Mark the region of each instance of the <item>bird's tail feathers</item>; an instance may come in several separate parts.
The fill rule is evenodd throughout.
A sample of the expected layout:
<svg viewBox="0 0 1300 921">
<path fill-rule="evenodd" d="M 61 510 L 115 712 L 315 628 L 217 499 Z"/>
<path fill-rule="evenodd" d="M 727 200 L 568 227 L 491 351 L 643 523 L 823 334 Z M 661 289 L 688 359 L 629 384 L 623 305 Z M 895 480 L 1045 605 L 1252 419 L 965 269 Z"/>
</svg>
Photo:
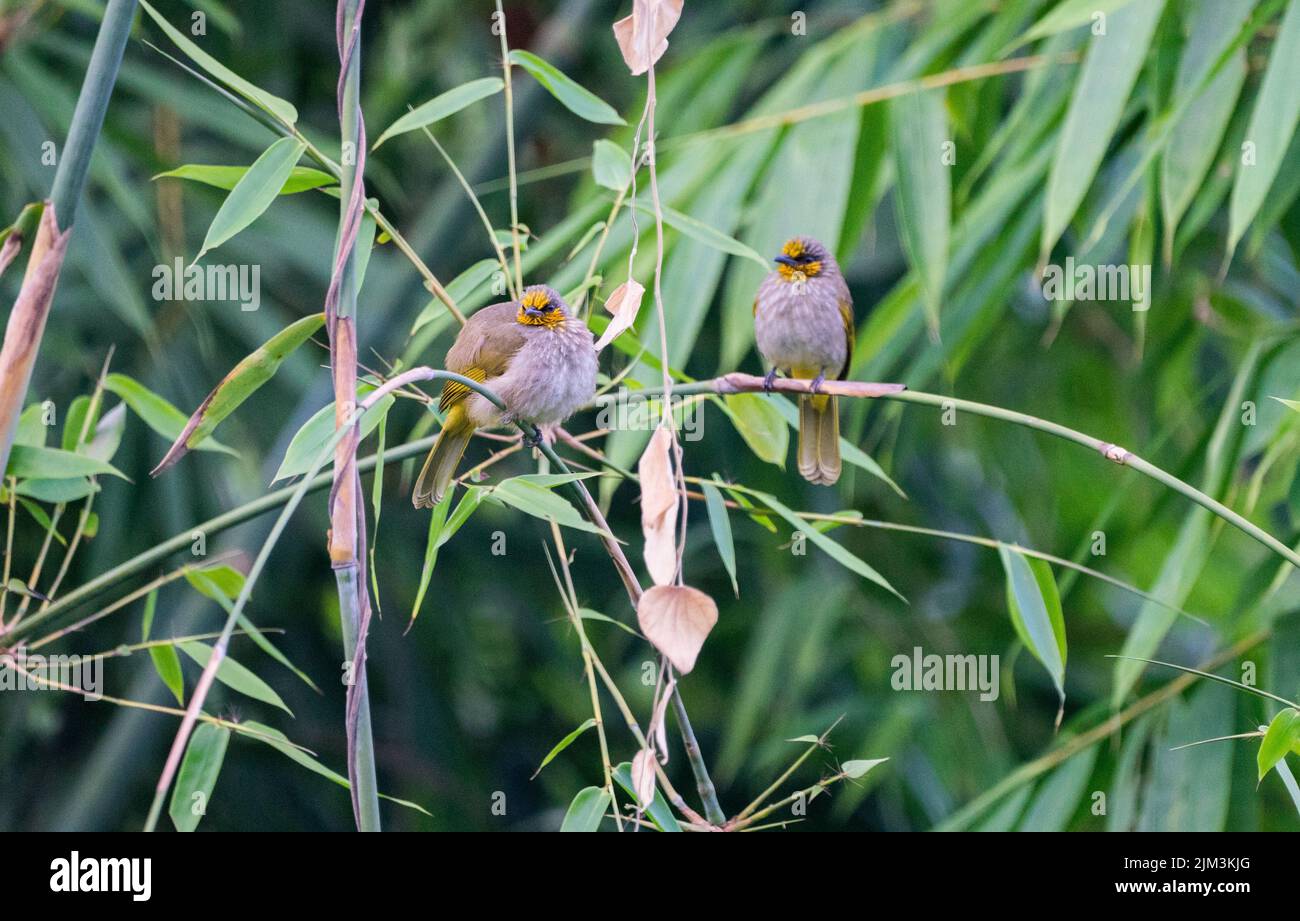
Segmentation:
<svg viewBox="0 0 1300 921">
<path fill-rule="evenodd" d="M 839 479 L 842 467 L 839 444 L 839 431 L 837 397 L 820 394 L 800 396 L 799 403 L 798 469 L 801 475 L 810 482 L 821 485 L 833 485 Z"/>
<path fill-rule="evenodd" d="M 457 467 L 475 430 L 463 405 L 455 405 L 448 414 L 443 429 L 429 454 L 416 482 L 412 497 L 415 508 L 432 508 L 440 502 L 452 484 Z"/>
</svg>

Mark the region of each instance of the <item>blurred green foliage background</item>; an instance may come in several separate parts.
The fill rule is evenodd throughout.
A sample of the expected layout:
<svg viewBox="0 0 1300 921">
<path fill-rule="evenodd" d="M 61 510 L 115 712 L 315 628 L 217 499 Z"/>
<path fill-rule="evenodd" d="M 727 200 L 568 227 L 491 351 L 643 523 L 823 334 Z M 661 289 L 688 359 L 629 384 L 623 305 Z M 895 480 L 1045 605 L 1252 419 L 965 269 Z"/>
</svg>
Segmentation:
<svg viewBox="0 0 1300 921">
<path fill-rule="evenodd" d="M 1271 397 L 1300 398 L 1296 292 L 1300 289 L 1300 153 L 1294 140 L 1263 207 L 1222 275 L 1235 163 L 1287 4 L 1260 3 L 1236 103 L 1229 104 L 1177 231 L 1161 204 L 1168 142 L 1154 133 L 1180 98 L 1179 65 L 1206 0 L 1165 3 L 1100 166 L 1050 259 L 1154 264 L 1155 301 L 1144 315 L 1119 302 L 1047 303 L 1036 284 L 1046 197 L 1090 33 L 1088 23 L 1016 45 L 1058 2 L 805 2 L 806 35 L 792 29 L 793 3 L 688 1 L 659 72 L 660 177 L 666 203 L 767 255 L 795 232 L 819 236 L 841 256 L 861 323 L 852 378 L 893 381 L 1031 413 L 1120 444 L 1227 502 L 1292 547 L 1300 535 L 1296 414 Z M 1016 642 L 998 553 L 969 543 L 848 525 L 830 532 L 911 600 L 906 606 L 813 548 L 793 554 L 790 533 L 732 514 L 739 564 L 739 599 L 715 549 L 702 503 L 691 503 L 685 577 L 718 601 L 721 619 L 682 689 L 724 805 L 733 813 L 759 793 L 801 749 L 785 741 L 842 722 L 792 782 L 811 783 L 844 759 L 889 757 L 887 764 L 811 803 L 802 829 L 907 830 L 941 825 L 1099 830 L 1109 828 L 1300 829 L 1295 809 L 1276 773 L 1256 788 L 1254 739 L 1171 750 L 1182 743 L 1255 730 L 1278 707 L 1222 686 L 1199 681 L 1072 757 L 1007 788 L 976 816 L 957 812 L 1015 770 L 1107 719 L 1114 707 L 1116 659 L 1145 603 L 1112 585 L 1057 568 L 1069 641 L 1064 724 L 1049 676 Z M 1295 579 L 1269 551 L 1167 490 L 1073 445 L 988 419 L 860 400 L 844 408 L 843 432 L 880 463 L 908 497 L 855 467 L 831 490 L 758 458 L 716 406 L 704 405 L 704 440 L 685 443 L 685 467 L 779 495 L 789 507 L 986 536 L 1075 559 L 1203 617 L 1178 620 L 1146 655 L 1191 666 L 1257 630 L 1267 635 L 1221 671 L 1238 680 L 1248 659 L 1258 685 L 1288 698 L 1300 693 L 1300 628 Z M 487 506 L 441 551 L 421 617 L 404 635 L 424 553 L 427 516 L 409 507 L 410 462 L 387 467 L 376 565 L 383 615 L 371 630 L 369 669 L 381 790 L 424 805 L 433 818 L 385 804 L 388 829 L 555 829 L 576 790 L 601 781 L 597 739 L 588 732 L 530 782 L 544 754 L 591 713 L 578 648 L 546 565 L 543 522 Z M 153 300 L 152 268 L 196 253 L 224 192 L 153 175 L 186 163 L 248 165 L 275 137 L 145 43 L 175 51 L 147 20 L 129 44 L 29 397 L 63 406 L 90 390 L 105 358 L 188 413 L 241 357 L 294 319 L 322 309 L 338 202 L 314 191 L 285 197 L 209 259 L 261 266 L 262 308 Z M 508 40 L 549 60 L 618 109 L 630 125 L 611 129 L 581 121 L 516 68 L 521 220 L 530 230 L 526 279 L 570 291 L 584 275 L 592 243 L 570 254 L 612 201 L 590 178 L 592 141 L 605 137 L 628 149 L 646 82 L 629 76 L 608 28 L 625 4 L 508 2 Z M 99 531 L 73 564 L 69 587 L 266 490 L 294 432 L 330 399 L 325 351 L 309 343 L 220 430 L 239 457 L 202 452 L 150 480 L 167 443 L 132 416 L 114 462 L 132 481 L 102 478 Z M 0 694 L 0 829 L 139 828 L 176 725 L 174 718 L 51 694 Z M 243 639 L 231 651 L 276 688 L 295 718 L 217 687 L 208 709 L 274 725 L 339 771 L 345 762 L 337 600 L 325 548 L 325 495 L 305 502 L 253 596 L 250 615 L 324 691 L 318 695 Z M 1055 57 L 1038 68 L 950 85 L 944 107 L 954 151 L 951 235 L 938 343 L 926 334 L 922 291 L 899 238 L 888 103 L 699 138 L 697 133 L 926 75 L 1041 52 Z M 41 144 L 64 133 L 94 37 L 96 2 L 0 3 L 0 207 L 11 216 L 49 189 Z M 158 2 L 174 24 L 206 11 L 205 51 L 300 108 L 299 124 L 323 150 L 337 152 L 335 27 L 330 3 Z M 362 100 L 371 138 L 408 109 L 455 85 L 501 72 L 489 3 L 391 0 L 366 11 Z M 736 369 L 760 372 L 748 324 L 759 268 L 669 228 L 664 291 L 672 364 L 696 378 Z M 418 132 L 386 142 L 368 161 L 367 189 L 444 283 L 493 252 L 463 190 Z M 235 738 L 201 829 L 350 829 L 348 794 L 267 747 Z M 442 322 L 408 335 L 429 297 L 409 263 L 389 244 L 376 247 L 360 299 L 362 361 L 440 362 L 453 330 Z M 499 228 L 508 227 L 503 109 L 498 95 L 433 128 Z M 1002 696 L 893 691 L 892 658 L 924 652 L 1002 656 Z M 568 533 L 581 604 L 634 625 L 623 589 L 594 537 Z M 587 628 L 642 721 L 648 718 L 647 644 L 607 624 Z M 181 581 L 162 591 L 155 635 L 218 630 L 222 609 Z M 145 654 L 106 660 L 108 693 L 161 704 L 169 698 Z M 136 640 L 142 606 L 136 603 L 60 643 L 59 651 L 89 653 Z M 639 564 L 638 490 L 613 478 L 600 481 L 612 525 Z M 625 278 L 633 228 L 624 209 L 601 259 L 601 298 Z M 209 539 L 208 553 L 254 554 L 271 522 L 268 515 Z M 29 571 L 43 530 L 18 516 L 14 570 Z M 425 411 L 401 400 L 387 421 L 388 446 L 400 444 Z M 611 459 L 633 466 L 646 433 L 616 432 L 605 445 Z M 642 212 L 635 277 L 649 283 L 653 221 Z M 1130 704 L 1178 677 L 1152 667 L 1118 703 Z M 615 761 L 630 760 L 636 745 L 605 706 Z M 668 770 L 689 799 L 694 789 L 678 747 Z M 639 324 L 649 354 L 659 353 L 650 306 Z M 495 469 L 496 476 L 536 469 L 522 454 Z M 629 360 L 609 349 L 601 369 L 614 374 Z M 658 373 L 643 361 L 629 377 L 653 385 Z M 0 288 L 11 305 L 19 272 L 10 270 Z M 1106 815 L 1094 815 L 1094 790 L 1107 793 Z M 489 552 L 495 532 L 505 533 L 506 555 Z M 495 792 L 506 793 L 506 816 L 491 812 Z M 593 412 L 567 426 L 588 432 Z"/>
</svg>

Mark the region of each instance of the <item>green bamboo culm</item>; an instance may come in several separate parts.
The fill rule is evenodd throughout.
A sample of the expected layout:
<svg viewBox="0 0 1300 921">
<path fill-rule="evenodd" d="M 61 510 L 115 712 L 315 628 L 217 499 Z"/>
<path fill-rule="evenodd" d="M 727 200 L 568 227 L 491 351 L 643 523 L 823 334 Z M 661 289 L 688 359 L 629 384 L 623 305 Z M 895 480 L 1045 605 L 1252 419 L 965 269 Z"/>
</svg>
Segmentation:
<svg viewBox="0 0 1300 921">
<path fill-rule="evenodd" d="M 360 549 L 365 530 L 355 458 L 356 444 L 351 442 L 347 460 L 336 457 L 336 487 L 342 482 L 346 488 L 334 491 L 333 540 L 345 531 L 341 523 L 352 531 L 346 559 L 339 559 L 331 545 L 340 607 L 340 623 L 348 671 L 349 692 L 346 720 L 349 731 L 350 773 L 355 818 L 359 831 L 381 831 L 365 652 L 365 634 L 369 613 L 366 580 L 361 576 L 364 554 Z M 340 217 L 335 256 L 338 289 L 332 322 L 331 353 L 336 391 L 354 392 L 357 366 L 356 329 L 358 237 L 356 230 L 364 207 L 364 170 L 366 142 L 360 103 L 361 19 L 365 0 L 340 0 L 338 7 L 338 35 L 342 74 L 339 103 L 340 133 L 344 153 L 340 176 Z M 347 156 L 349 143 L 354 156 Z"/>
<path fill-rule="evenodd" d="M 63 150 L 59 160 L 50 198 L 61 230 L 72 225 L 77 205 L 84 187 L 92 154 L 98 138 L 124 53 L 125 45 L 137 7 L 137 0 L 109 0 L 94 47 Z"/>
</svg>

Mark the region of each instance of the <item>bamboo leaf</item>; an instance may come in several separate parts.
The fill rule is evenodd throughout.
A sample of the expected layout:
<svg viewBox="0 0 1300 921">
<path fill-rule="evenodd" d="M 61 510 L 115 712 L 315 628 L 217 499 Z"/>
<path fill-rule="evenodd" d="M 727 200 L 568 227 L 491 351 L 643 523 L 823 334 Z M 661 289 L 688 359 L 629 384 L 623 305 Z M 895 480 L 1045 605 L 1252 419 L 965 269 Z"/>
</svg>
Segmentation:
<svg viewBox="0 0 1300 921">
<path fill-rule="evenodd" d="M 254 222 L 272 203 L 285 185 L 305 148 L 305 144 L 294 138 L 280 138 L 263 152 L 233 188 L 213 219 L 200 250 L 194 261 L 198 262 L 210 251 L 227 241 Z"/>
<path fill-rule="evenodd" d="M 335 409 L 332 401 L 315 413 L 293 436 L 272 482 L 306 473 L 311 467 L 316 457 L 335 435 Z M 371 434 L 392 407 L 395 397 L 390 393 L 379 401 L 363 418 L 360 425 L 360 441 Z M 365 383 L 358 385 L 358 399 L 375 388 Z"/>
<path fill-rule="evenodd" d="M 773 400 L 758 394 L 733 394 L 725 396 L 721 404 L 745 442 L 760 459 L 784 469 L 789 445 L 789 428 Z"/>
<path fill-rule="evenodd" d="M 630 184 L 632 176 L 632 163 L 630 155 L 624 148 L 608 140 L 600 139 L 593 144 L 592 165 L 593 178 L 597 185 L 619 193 Z"/>
<path fill-rule="evenodd" d="M 1064 679 L 1067 651 L 1065 631 L 1059 596 L 1050 565 L 1043 560 L 1027 557 L 1004 544 L 998 548 L 1007 580 L 1007 600 L 1012 623 L 1025 646 L 1047 670 L 1064 705 Z"/>
<path fill-rule="evenodd" d="M 384 130 L 372 146 L 372 151 L 392 137 L 429 126 L 460 111 L 473 103 L 502 91 L 504 84 L 502 78 L 490 77 L 468 82 L 438 95 L 400 117 Z"/>
<path fill-rule="evenodd" d="M 596 787 L 586 787 L 578 792 L 572 801 L 563 819 L 560 832 L 596 832 L 610 804 L 609 793 L 604 789 Z"/>
<path fill-rule="evenodd" d="M 239 362 L 208 395 L 192 415 L 163 458 L 150 474 L 155 477 L 204 441 L 225 418 L 275 375 L 285 358 L 317 332 L 324 324 L 324 314 L 314 314 L 298 320 L 276 334 Z"/>
<path fill-rule="evenodd" d="M 1178 222 L 1190 204 L 1217 155 L 1246 75 L 1246 57 L 1243 49 L 1234 54 L 1178 121 L 1165 147 L 1161 165 L 1161 197 L 1167 238 L 1172 246 Z M 1251 4 L 1232 0 L 1202 0 L 1193 13 L 1188 40 L 1180 60 L 1173 93 L 1175 104 L 1198 86 L 1234 38 L 1251 10 Z"/>
<path fill-rule="evenodd" d="M 205 722 L 195 728 L 186 749 L 185 755 L 178 772 L 169 808 L 169 814 L 178 832 L 190 832 L 195 830 L 207 809 L 220 772 L 231 733 L 230 729 Z"/>
<path fill-rule="evenodd" d="M 541 58 L 529 52 L 514 48 L 509 55 L 510 62 L 521 67 L 529 73 L 553 96 L 572 112 L 585 120 L 600 124 L 621 125 L 627 124 L 612 107 Z"/>
<path fill-rule="evenodd" d="M 534 779 L 554 758 L 568 747 L 580 736 L 586 731 L 596 725 L 595 718 L 589 718 L 569 733 L 554 746 L 544 758 L 535 772 L 531 775 L 530 779 Z"/>
<path fill-rule="evenodd" d="M 150 658 L 159 677 L 177 700 L 178 705 L 184 706 L 184 689 L 183 674 L 179 658 L 173 645 L 149 646 Z M 158 592 L 154 590 L 147 595 L 143 617 L 141 638 L 144 643 L 149 640 L 156 609 Z"/>
<path fill-rule="evenodd" d="M 901 237 L 909 262 L 921 280 L 928 323 L 933 337 L 937 340 L 940 323 L 939 315 L 946 273 L 951 217 L 951 186 L 950 167 L 944 163 L 944 146 L 948 141 L 948 129 L 942 90 L 905 94 L 894 101 L 890 117 L 893 139 L 893 152 L 897 186 L 895 198 Z"/>
<path fill-rule="evenodd" d="M 186 164 L 151 177 L 155 180 L 166 178 L 175 178 L 197 182 L 208 186 L 229 191 L 233 189 L 248 172 L 250 167 L 201 164 Z M 338 180 L 328 173 L 309 167 L 295 166 L 277 195 L 290 195 L 338 184 Z"/>
<path fill-rule="evenodd" d="M 246 721 L 241 724 L 247 732 L 241 733 L 244 737 L 254 739 L 275 749 L 306 769 L 330 780 L 345 789 L 350 789 L 350 784 L 347 778 L 323 765 L 309 752 L 294 744 L 279 730 L 254 721 Z M 428 816 L 432 814 L 416 803 L 379 793 L 380 798 Z"/>
<path fill-rule="evenodd" d="M 108 463 L 94 458 L 61 449 L 14 444 L 11 451 L 5 473 L 8 477 L 57 480 L 99 475 L 110 475 L 125 479 L 125 475 Z"/>
<path fill-rule="evenodd" d="M 488 491 L 489 496 L 525 513 L 544 520 L 554 519 L 559 525 L 598 534 L 606 534 L 601 529 L 587 521 L 569 501 L 546 488 L 515 476 L 500 483 Z"/>
<path fill-rule="evenodd" d="M 735 595 L 739 597 L 736 569 L 736 559 L 735 550 L 728 512 L 722 495 L 718 488 L 710 483 L 705 482 L 700 485 L 706 500 L 706 506 L 713 539 L 731 581 Z"/>
<path fill-rule="evenodd" d="M 1238 167 L 1229 206 L 1228 254 L 1230 258 L 1242 236 L 1266 199 L 1300 119 L 1300 92 L 1295 91 L 1300 84 L 1300 0 L 1291 0 L 1280 26 L 1270 54 L 1269 63 L 1255 101 L 1245 139 L 1255 153 L 1253 163 L 1241 162 Z"/>
<path fill-rule="evenodd" d="M 1134 3 L 1136 0 L 1064 0 L 1039 19 L 1016 43 L 1014 47 L 1078 27 L 1087 23 L 1097 23 L 1099 15 L 1104 17 L 1113 12 Z"/>
<path fill-rule="evenodd" d="M 227 655 L 222 658 L 215 675 L 216 679 L 233 690 L 252 698 L 278 707 L 291 715 L 292 713 L 280 697 L 269 685 L 250 670 Z M 196 640 L 177 644 L 178 648 L 197 663 L 201 667 L 205 668 L 213 653 L 213 648 Z"/>
<path fill-rule="evenodd" d="M 883 588 L 906 603 L 905 598 L 875 569 L 813 526 L 773 496 L 747 487 L 728 486 L 728 491 L 734 493 L 744 491 L 781 517 L 797 531 L 803 532 L 808 540 L 821 549 L 843 566 Z"/>
<path fill-rule="evenodd" d="M 1124 110 L 1125 104 L 1147 56 L 1147 51 L 1165 0 L 1143 0 L 1122 7 L 1109 17 L 1105 33 L 1093 36 L 1060 133 L 1049 176 L 1040 250 L 1042 261 L 1046 259 L 1073 217 L 1092 182 Z"/>
<path fill-rule="evenodd" d="M 1300 711 L 1292 708 L 1280 710 L 1271 721 L 1262 740 L 1257 756 L 1258 779 L 1261 781 L 1290 751 L 1300 754 Z"/>
<path fill-rule="evenodd" d="M 237 74 L 206 53 L 182 33 L 176 29 L 146 0 L 140 0 L 140 5 L 145 11 L 183 52 L 200 67 L 217 80 L 247 100 L 275 117 L 289 127 L 297 121 L 298 113 L 290 103 L 254 85 Z"/>
<path fill-rule="evenodd" d="M 678 833 L 682 830 L 666 799 L 656 785 L 653 799 L 645 814 L 661 832 Z M 632 779 L 630 762 L 623 762 L 614 769 L 613 778 L 630 797 L 636 798 L 636 793 Z"/>
<path fill-rule="evenodd" d="M 173 442 L 178 437 L 186 425 L 186 416 L 171 403 L 132 378 L 120 373 L 113 373 L 105 376 L 104 389 L 116 395 L 153 431 Z M 198 450 L 218 451 L 234 455 L 236 451 L 210 438 L 197 447 Z"/>
</svg>

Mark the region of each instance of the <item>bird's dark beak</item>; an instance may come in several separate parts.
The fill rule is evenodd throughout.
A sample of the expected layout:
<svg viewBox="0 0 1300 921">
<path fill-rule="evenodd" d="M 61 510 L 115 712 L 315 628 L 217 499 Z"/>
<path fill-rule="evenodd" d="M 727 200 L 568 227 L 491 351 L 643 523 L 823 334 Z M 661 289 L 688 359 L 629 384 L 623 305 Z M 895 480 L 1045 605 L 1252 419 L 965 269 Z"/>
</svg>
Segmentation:
<svg viewBox="0 0 1300 921">
<path fill-rule="evenodd" d="M 544 312 L 539 309 L 531 307 L 526 307 L 524 313 L 530 317 L 541 317 Z"/>
<path fill-rule="evenodd" d="M 775 257 L 773 261 L 779 263 L 783 264 L 792 268 L 796 268 L 800 265 L 795 258 L 783 254 Z"/>
</svg>

